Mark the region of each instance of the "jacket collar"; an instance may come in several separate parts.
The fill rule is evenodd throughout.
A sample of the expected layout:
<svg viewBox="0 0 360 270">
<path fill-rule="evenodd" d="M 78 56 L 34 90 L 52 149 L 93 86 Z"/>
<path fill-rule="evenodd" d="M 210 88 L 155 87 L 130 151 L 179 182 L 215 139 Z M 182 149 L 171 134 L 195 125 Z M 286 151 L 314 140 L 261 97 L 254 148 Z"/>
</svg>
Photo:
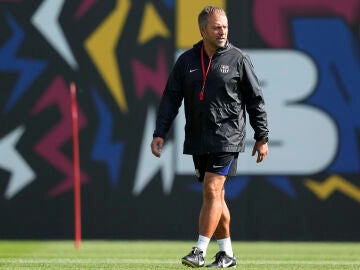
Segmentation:
<svg viewBox="0 0 360 270">
<path fill-rule="evenodd" d="M 232 45 L 228 40 L 225 45 L 225 47 L 219 48 L 216 50 L 214 55 L 218 55 L 223 53 L 229 50 L 232 46 Z M 203 43 L 203 40 L 200 40 L 200 41 L 193 45 L 193 48 L 200 51 Z"/>
</svg>

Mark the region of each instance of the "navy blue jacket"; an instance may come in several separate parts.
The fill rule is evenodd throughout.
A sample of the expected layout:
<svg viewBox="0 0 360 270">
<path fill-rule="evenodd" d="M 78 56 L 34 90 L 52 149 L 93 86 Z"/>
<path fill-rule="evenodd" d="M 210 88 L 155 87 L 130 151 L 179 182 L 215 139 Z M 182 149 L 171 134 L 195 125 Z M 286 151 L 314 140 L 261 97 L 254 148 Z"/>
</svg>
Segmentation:
<svg viewBox="0 0 360 270">
<path fill-rule="evenodd" d="M 176 62 L 168 80 L 160 102 L 156 123 L 156 128 L 153 135 L 165 138 L 183 100 L 184 104 L 186 121 L 185 130 L 184 154 L 198 154 L 222 152 L 242 152 L 245 148 L 245 138 L 246 110 L 249 116 L 251 126 L 254 130 L 254 140 L 260 140 L 268 136 L 267 117 L 264 107 L 264 99 L 250 59 L 245 53 L 228 42 L 225 48 L 218 49 L 213 56 L 204 91 L 204 101 L 199 100 L 199 96 L 202 86 L 201 50 L 202 40 L 180 56 Z M 204 51 L 205 70 L 210 60 Z"/>
</svg>

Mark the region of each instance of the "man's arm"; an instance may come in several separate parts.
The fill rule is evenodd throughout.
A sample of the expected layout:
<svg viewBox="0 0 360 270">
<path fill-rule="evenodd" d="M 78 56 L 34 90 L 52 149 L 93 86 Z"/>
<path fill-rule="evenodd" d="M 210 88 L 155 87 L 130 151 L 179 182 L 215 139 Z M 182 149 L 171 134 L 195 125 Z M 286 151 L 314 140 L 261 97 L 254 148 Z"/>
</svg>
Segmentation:
<svg viewBox="0 0 360 270">
<path fill-rule="evenodd" d="M 242 75 L 242 84 L 244 93 L 244 97 L 246 106 L 246 110 L 249 116 L 250 124 L 254 130 L 254 139 L 258 141 L 264 138 L 268 137 L 267 118 L 267 114 L 265 110 L 265 104 L 262 92 L 258 80 L 251 62 L 248 56 L 245 56 L 243 60 Z"/>
<path fill-rule="evenodd" d="M 155 130 L 153 134 L 153 140 L 151 144 L 151 151 L 156 157 L 160 157 L 162 148 L 167 134 L 170 128 L 173 121 L 177 114 L 183 98 L 182 87 L 181 83 L 182 79 L 181 60 L 179 59 L 176 63 L 169 77 L 159 105 L 157 117 L 156 122 L 156 126 Z"/>
<path fill-rule="evenodd" d="M 258 163 L 264 160 L 268 153 L 268 128 L 267 115 L 265 109 L 265 104 L 262 92 L 256 75 L 252 64 L 248 56 L 245 56 L 243 60 L 242 75 L 242 79 L 244 95 L 246 105 L 246 109 L 249 116 L 250 124 L 254 130 L 254 138 L 256 141 L 253 148 L 252 155 L 254 156 L 258 152 L 257 160 L 256 162 Z"/>
</svg>

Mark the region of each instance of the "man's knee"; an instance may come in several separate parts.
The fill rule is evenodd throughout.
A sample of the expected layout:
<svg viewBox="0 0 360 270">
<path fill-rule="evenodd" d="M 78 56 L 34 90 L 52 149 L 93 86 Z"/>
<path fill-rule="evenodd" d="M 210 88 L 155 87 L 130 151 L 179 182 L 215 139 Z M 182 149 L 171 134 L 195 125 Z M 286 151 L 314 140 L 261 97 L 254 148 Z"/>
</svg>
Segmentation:
<svg viewBox="0 0 360 270">
<path fill-rule="evenodd" d="M 203 184 L 203 190 L 204 198 L 208 199 L 209 200 L 217 200 L 222 201 L 223 195 L 223 190 L 224 184 L 226 177 L 221 175 L 206 172 Z"/>
</svg>

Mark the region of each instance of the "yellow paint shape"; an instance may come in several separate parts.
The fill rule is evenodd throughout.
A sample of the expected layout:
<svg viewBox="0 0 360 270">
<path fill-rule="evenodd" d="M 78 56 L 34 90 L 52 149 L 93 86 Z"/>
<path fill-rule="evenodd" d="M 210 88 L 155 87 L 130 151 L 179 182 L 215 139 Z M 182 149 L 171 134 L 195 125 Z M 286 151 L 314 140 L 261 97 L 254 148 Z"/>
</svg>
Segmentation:
<svg viewBox="0 0 360 270">
<path fill-rule="evenodd" d="M 176 49 L 186 49 L 190 48 L 197 42 L 201 39 L 200 33 L 197 20 L 198 20 L 198 15 L 205 6 L 210 5 L 221 7 L 225 10 L 226 0 L 215 0 L 211 1 L 199 0 L 177 0 L 176 13 L 176 23 L 175 27 L 176 37 Z"/>
<path fill-rule="evenodd" d="M 118 0 L 115 8 L 104 21 L 96 30 L 85 42 L 85 47 L 104 80 L 111 92 L 122 112 L 127 112 L 128 109 L 124 90 L 116 55 L 116 47 L 121 35 L 130 7 L 130 0 Z"/>
<path fill-rule="evenodd" d="M 170 32 L 153 5 L 154 4 L 148 3 L 147 3 L 145 7 L 144 14 L 141 25 L 140 32 L 138 39 L 139 44 L 143 44 L 150 40 L 156 36 L 159 36 L 167 38 L 170 36 Z"/>
<path fill-rule="evenodd" d="M 305 181 L 305 185 L 318 197 L 323 200 L 326 200 L 330 196 L 336 191 L 340 191 L 344 194 L 353 199 L 360 202 L 360 188 L 354 185 L 342 177 L 337 175 L 331 176 L 321 183 L 309 179 Z"/>
</svg>

